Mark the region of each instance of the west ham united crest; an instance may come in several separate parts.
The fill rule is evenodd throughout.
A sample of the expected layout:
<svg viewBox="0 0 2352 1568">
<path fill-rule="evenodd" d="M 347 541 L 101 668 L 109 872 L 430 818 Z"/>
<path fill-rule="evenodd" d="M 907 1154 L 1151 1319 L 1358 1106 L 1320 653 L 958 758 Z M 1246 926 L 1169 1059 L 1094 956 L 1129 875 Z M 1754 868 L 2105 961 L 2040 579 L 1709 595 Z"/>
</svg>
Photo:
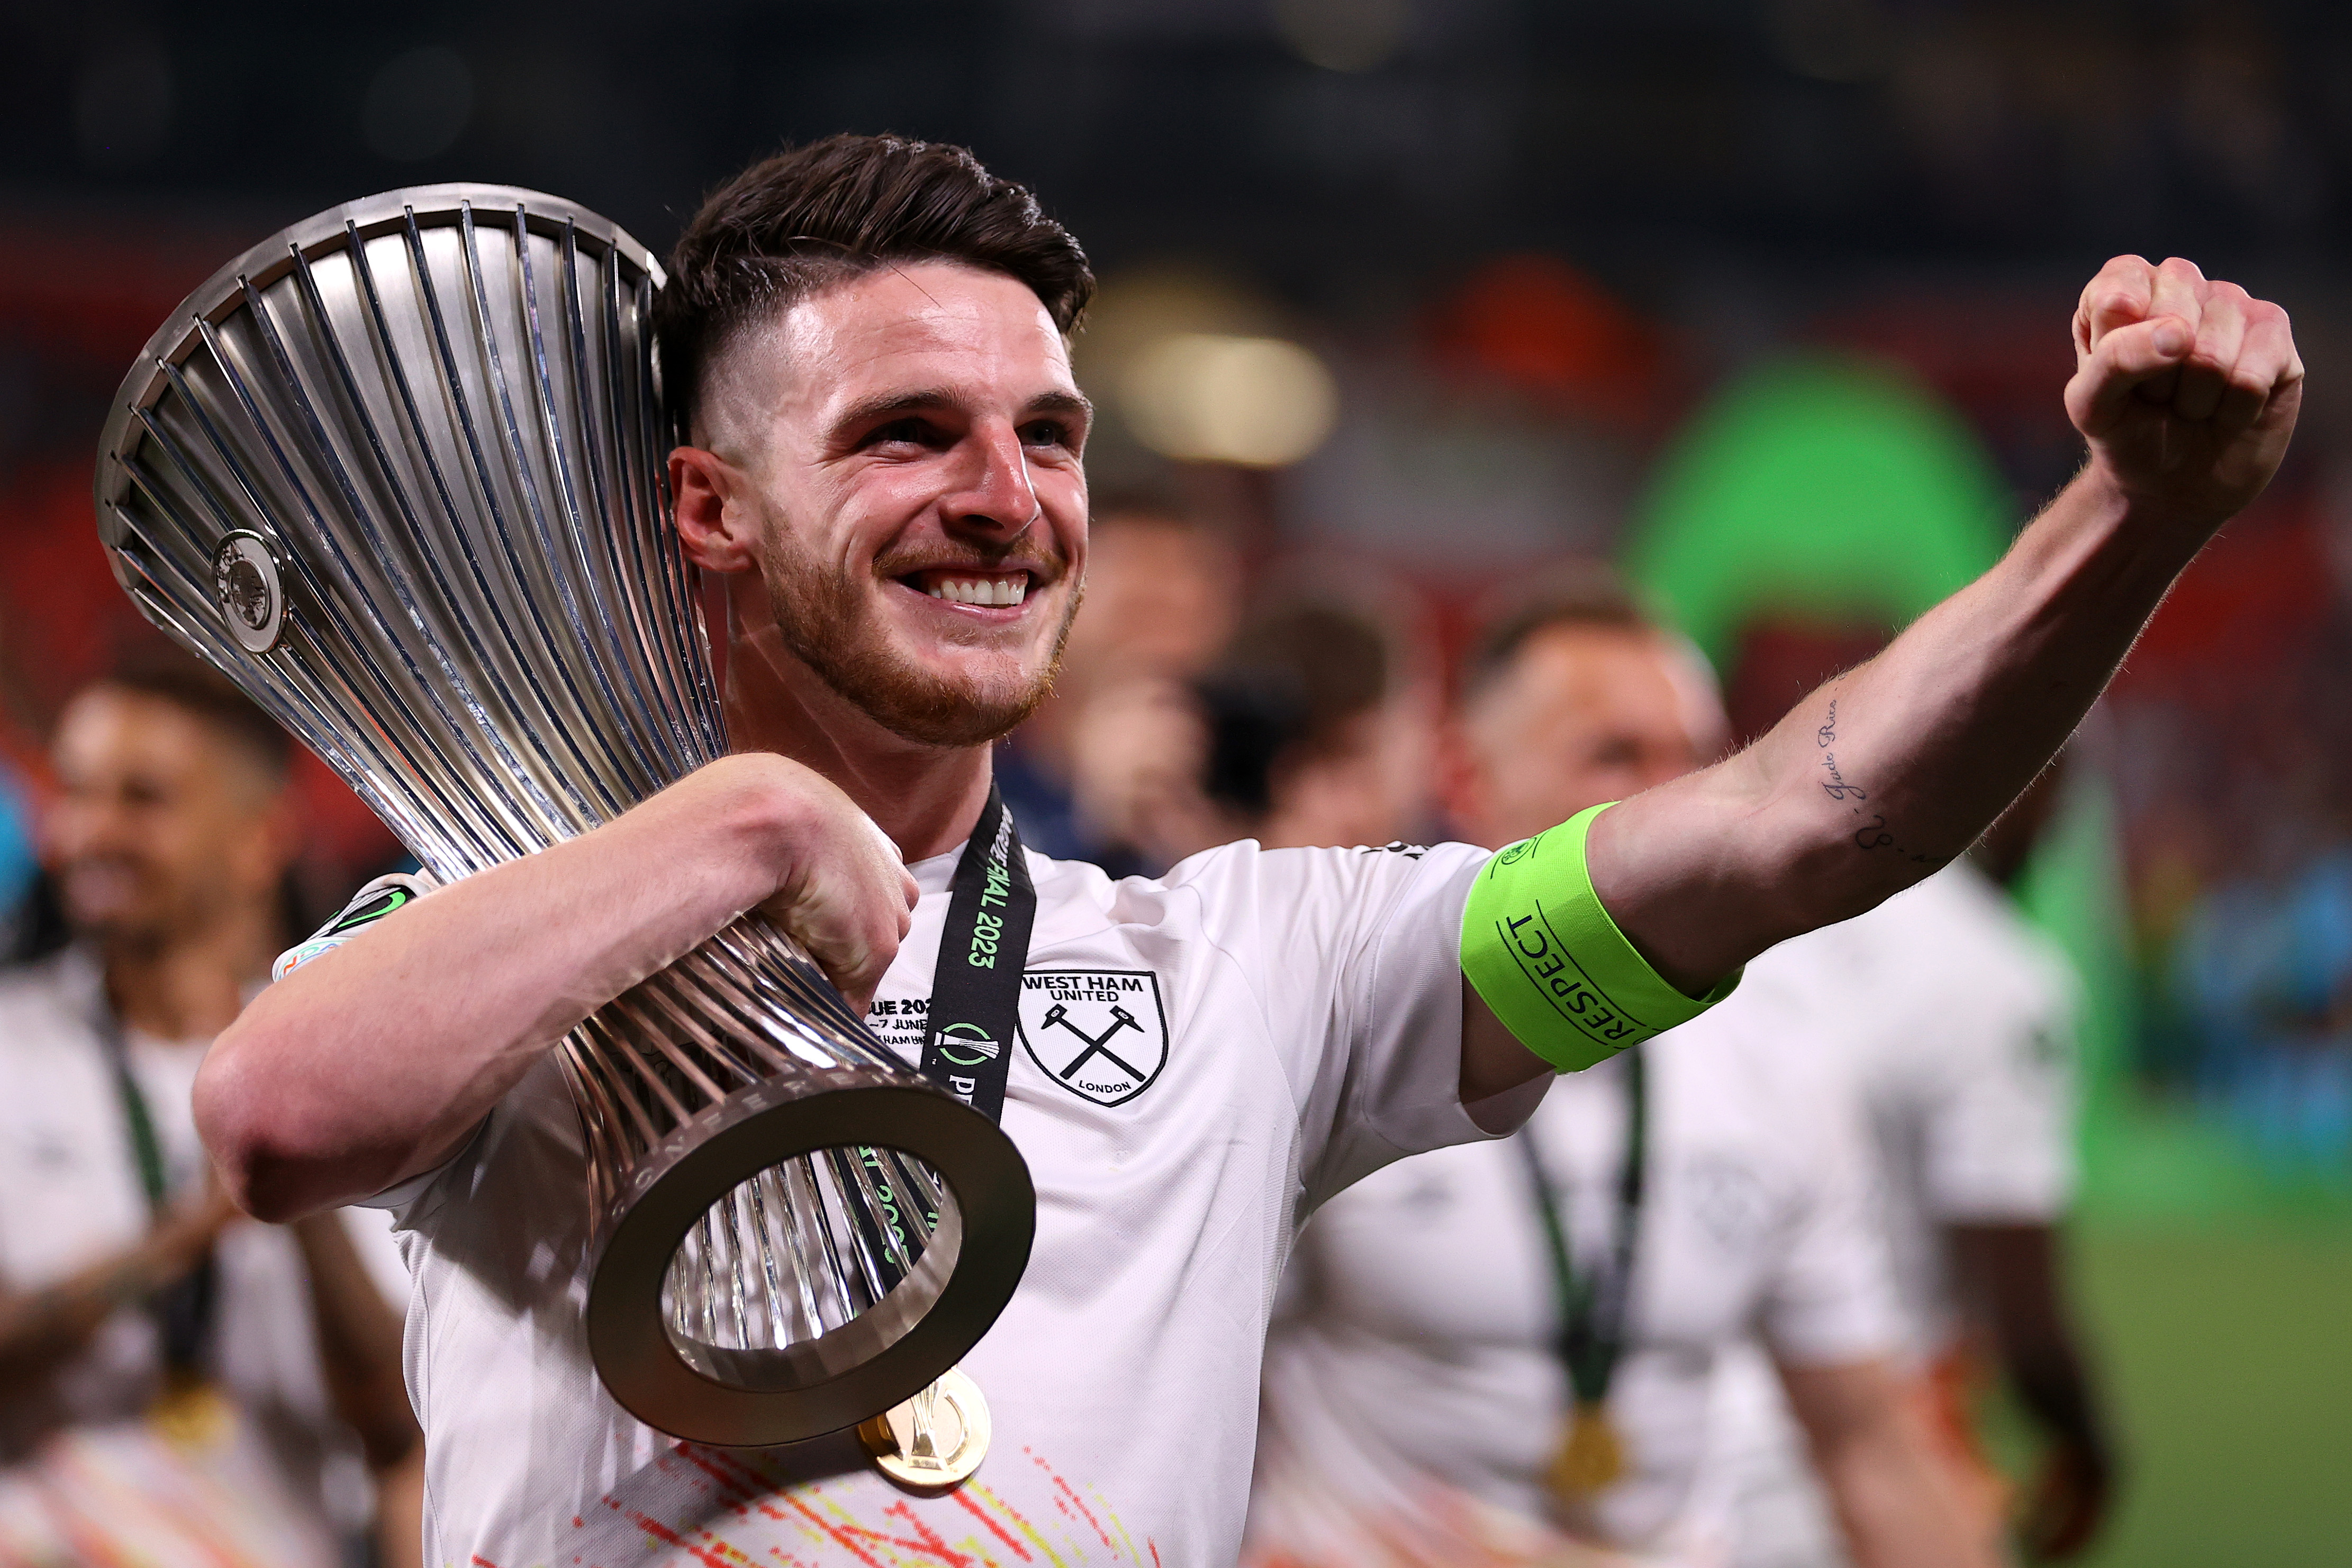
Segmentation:
<svg viewBox="0 0 2352 1568">
<path fill-rule="evenodd" d="M 1157 976 L 1150 970 L 1031 970 L 1024 973 L 1019 1008 L 1021 1041 L 1032 1060 L 1055 1082 L 1087 1099 L 1109 1107 L 1135 1097 L 1155 1080 L 1165 1064 L 1168 1047 L 1166 1021 Z"/>
</svg>

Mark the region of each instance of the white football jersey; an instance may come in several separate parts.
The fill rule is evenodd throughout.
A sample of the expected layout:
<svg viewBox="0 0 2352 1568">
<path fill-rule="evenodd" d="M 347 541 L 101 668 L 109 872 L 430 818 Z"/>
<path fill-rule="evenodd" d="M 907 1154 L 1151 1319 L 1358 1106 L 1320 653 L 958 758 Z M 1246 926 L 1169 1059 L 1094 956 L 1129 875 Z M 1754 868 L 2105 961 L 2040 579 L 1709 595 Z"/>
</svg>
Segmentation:
<svg viewBox="0 0 2352 1568">
<path fill-rule="evenodd" d="M 971 1568 L 1232 1563 L 1245 1508 L 1268 1305 L 1299 1217 L 1316 1202 L 1402 1155 L 1483 1135 L 1459 1103 L 1461 911 L 1486 852 L 1474 848 L 1262 851 L 1247 841 L 1197 855 L 1161 879 L 1113 882 L 1092 866 L 1028 857 L 1039 900 L 1002 1125 L 1027 1160 L 1039 1196 L 1035 1245 L 1018 1293 L 963 1365 L 990 1400 L 995 1436 L 978 1476 L 944 1498 L 903 1493 L 873 1469 L 850 1432 L 778 1449 L 716 1450 L 672 1439 L 625 1416 L 599 1385 L 583 1339 L 587 1211 L 579 1122 L 551 1057 L 516 1086 L 453 1164 L 392 1194 L 415 1282 L 408 1321 L 408 1378 L 428 1441 L 427 1560 L 456 1564 L 964 1564 Z M 911 930 L 880 989 L 869 1021 L 910 1065 L 917 1060 L 955 854 L 910 867 L 923 892 Z M 1522 1114 L 1542 1093 L 1538 1082 L 1496 1110 Z"/>
<path fill-rule="evenodd" d="M 1371 1568 L 1407 1563 L 1499 1564 L 1534 1560 L 1510 1529 L 1556 1517 L 1542 1478 L 1571 1420 L 1567 1378 L 1556 1350 L 1558 1291 L 1525 1155 L 1517 1139 L 1443 1150 L 1388 1167 L 1328 1204 L 1303 1233 L 1268 1350 L 1258 1479 L 1246 1562 L 1296 1568 Z M 1790 1044 L 1808 1026 L 1808 1001 L 1769 955 L 1751 965 L 1739 992 L 1707 1014 L 1647 1043 L 1648 1148 L 1625 1347 L 1608 1401 L 1628 1459 L 1623 1479 L 1600 1494 L 1592 1519 L 1555 1522 L 1657 1563 L 1717 1562 L 1727 1549 L 1728 1501 L 1702 1494 L 1717 1356 L 1756 1332 L 1794 1364 L 1842 1364 L 1890 1354 L 1900 1338 L 1886 1262 L 1873 1216 L 1862 1129 Z M 1606 1262 L 1614 1241 L 1618 1177 L 1626 1134 L 1626 1075 L 1622 1057 L 1558 1081 L 1528 1124 L 1580 1268 Z"/>
</svg>

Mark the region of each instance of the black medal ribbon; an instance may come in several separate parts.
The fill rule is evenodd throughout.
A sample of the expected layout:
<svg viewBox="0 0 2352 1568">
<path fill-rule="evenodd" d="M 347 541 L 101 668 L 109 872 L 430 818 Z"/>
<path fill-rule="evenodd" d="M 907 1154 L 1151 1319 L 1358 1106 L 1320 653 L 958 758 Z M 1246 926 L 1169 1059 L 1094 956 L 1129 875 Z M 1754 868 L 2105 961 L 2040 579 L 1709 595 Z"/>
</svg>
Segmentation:
<svg viewBox="0 0 2352 1568">
<path fill-rule="evenodd" d="M 956 869 L 936 965 L 920 1061 L 922 1074 L 994 1122 L 1001 1118 L 1018 1019 L 1019 999 L 1037 901 L 1016 828 L 1000 792 L 992 783 L 987 802 Z"/>
<path fill-rule="evenodd" d="M 1639 1045 L 1623 1051 L 1627 1082 L 1624 1151 L 1615 1190 L 1616 1222 L 1608 1268 L 1594 1272 L 1577 1270 L 1562 1215 L 1531 1124 L 1517 1135 L 1548 1246 L 1559 1313 L 1555 1347 L 1579 1406 L 1596 1408 L 1605 1402 L 1622 1350 L 1643 1203 L 1646 1161 L 1647 1093 L 1644 1051 Z"/>
</svg>

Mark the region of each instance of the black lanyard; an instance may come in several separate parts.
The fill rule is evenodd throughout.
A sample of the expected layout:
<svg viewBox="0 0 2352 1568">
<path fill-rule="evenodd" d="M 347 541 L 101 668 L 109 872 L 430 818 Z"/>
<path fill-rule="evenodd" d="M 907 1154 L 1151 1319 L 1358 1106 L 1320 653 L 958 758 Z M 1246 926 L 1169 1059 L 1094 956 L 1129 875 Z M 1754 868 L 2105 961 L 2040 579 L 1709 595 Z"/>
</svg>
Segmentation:
<svg viewBox="0 0 2352 1568">
<path fill-rule="evenodd" d="M 168 1172 L 153 1117 L 132 1071 L 127 1041 L 101 978 L 92 1024 L 111 1071 L 130 1147 L 152 1224 L 165 1219 L 170 1207 Z M 215 1305 L 217 1275 L 210 1248 L 188 1273 L 152 1296 L 147 1303 L 161 1333 L 165 1367 L 176 1375 L 191 1375 L 199 1367 Z"/>
<path fill-rule="evenodd" d="M 993 1121 L 1000 1121 L 1018 1018 L 1019 998 L 1037 902 L 1016 829 L 999 790 L 992 783 L 987 802 L 955 871 L 936 966 L 920 1061 L 924 1075 Z"/>
<path fill-rule="evenodd" d="M 1604 1403 L 1623 1344 L 1644 1183 L 1647 1114 L 1644 1051 L 1639 1045 L 1624 1051 L 1627 1106 L 1623 1156 L 1616 1186 L 1616 1222 L 1608 1267 L 1594 1276 L 1578 1271 L 1554 1191 L 1530 1123 L 1517 1135 L 1548 1243 L 1558 1307 L 1556 1352 L 1567 1372 L 1577 1403 L 1591 1408 Z"/>
</svg>

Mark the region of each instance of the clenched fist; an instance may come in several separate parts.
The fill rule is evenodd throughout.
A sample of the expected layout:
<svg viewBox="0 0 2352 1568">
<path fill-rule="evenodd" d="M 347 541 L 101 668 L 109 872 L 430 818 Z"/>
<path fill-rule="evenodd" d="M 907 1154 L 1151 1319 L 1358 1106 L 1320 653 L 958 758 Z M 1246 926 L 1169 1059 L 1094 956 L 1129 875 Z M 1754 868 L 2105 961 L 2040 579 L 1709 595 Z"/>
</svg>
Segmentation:
<svg viewBox="0 0 2352 1568">
<path fill-rule="evenodd" d="M 2128 255 L 2109 261 L 2085 288 L 2073 323 L 2078 367 L 2064 394 L 2069 416 L 2089 443 L 2093 473 L 2113 486 L 2136 510 L 2209 535 L 2261 493 L 2281 461 L 2299 412 L 2304 373 L 2284 310 L 2231 283 L 2208 279 L 2193 263 L 2176 257 L 2157 265 Z"/>
</svg>

